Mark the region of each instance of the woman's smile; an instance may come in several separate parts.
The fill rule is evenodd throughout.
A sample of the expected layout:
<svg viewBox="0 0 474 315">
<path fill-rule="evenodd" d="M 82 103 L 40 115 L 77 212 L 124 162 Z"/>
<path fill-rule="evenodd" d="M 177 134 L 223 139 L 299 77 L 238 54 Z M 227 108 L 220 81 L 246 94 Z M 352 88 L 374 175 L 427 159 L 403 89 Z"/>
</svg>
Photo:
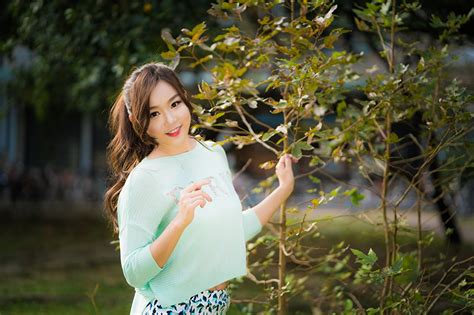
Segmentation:
<svg viewBox="0 0 474 315">
<path fill-rule="evenodd" d="M 181 126 L 178 127 L 172 130 L 172 132 L 166 133 L 167 135 L 172 137 L 176 137 L 180 134 Z"/>
</svg>

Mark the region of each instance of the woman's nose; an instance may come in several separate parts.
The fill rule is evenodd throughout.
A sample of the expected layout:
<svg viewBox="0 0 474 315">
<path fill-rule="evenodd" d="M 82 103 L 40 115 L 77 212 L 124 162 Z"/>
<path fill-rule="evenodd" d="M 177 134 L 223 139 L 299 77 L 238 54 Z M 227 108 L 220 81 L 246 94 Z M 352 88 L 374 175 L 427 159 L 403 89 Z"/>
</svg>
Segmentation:
<svg viewBox="0 0 474 315">
<path fill-rule="evenodd" d="M 175 126 L 174 125 L 176 121 L 176 117 L 171 113 L 169 112 L 165 114 L 165 118 L 166 122 L 169 127 L 177 127 Z"/>
</svg>

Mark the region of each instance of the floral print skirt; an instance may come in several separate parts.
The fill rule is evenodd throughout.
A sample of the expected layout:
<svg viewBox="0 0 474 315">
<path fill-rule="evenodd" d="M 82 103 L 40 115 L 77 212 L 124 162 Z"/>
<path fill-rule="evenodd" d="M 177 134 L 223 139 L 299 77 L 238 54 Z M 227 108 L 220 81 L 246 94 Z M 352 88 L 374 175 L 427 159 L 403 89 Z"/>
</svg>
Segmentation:
<svg viewBox="0 0 474 315">
<path fill-rule="evenodd" d="M 186 302 L 176 304 L 166 307 L 162 307 L 159 303 L 157 299 L 150 301 L 147 305 L 142 315 L 164 315 L 187 314 L 216 314 L 218 315 L 226 313 L 230 305 L 230 297 L 226 288 L 222 290 L 215 290 L 211 291 L 209 290 L 203 291 L 193 296 Z"/>
</svg>

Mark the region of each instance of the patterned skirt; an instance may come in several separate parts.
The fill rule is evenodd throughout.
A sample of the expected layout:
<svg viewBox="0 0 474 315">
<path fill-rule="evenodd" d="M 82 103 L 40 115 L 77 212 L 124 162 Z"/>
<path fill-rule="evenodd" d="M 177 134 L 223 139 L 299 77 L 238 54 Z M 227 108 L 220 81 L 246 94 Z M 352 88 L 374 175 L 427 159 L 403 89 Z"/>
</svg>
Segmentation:
<svg viewBox="0 0 474 315">
<path fill-rule="evenodd" d="M 142 315 L 166 315 L 187 314 L 208 314 L 217 315 L 226 314 L 227 311 L 230 305 L 230 297 L 226 288 L 222 290 L 215 290 L 211 291 L 209 290 L 203 291 L 193 296 L 186 302 L 176 304 L 166 307 L 162 307 L 159 303 L 157 299 L 150 301 L 147 305 Z"/>
</svg>

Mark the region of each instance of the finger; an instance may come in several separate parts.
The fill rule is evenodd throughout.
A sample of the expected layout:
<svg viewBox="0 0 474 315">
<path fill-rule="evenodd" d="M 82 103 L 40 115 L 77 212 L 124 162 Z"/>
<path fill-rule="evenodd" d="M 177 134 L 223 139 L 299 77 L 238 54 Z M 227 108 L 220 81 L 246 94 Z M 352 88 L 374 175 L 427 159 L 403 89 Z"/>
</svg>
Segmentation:
<svg viewBox="0 0 474 315">
<path fill-rule="evenodd" d="M 196 190 L 194 191 L 186 194 L 186 196 L 187 198 L 192 197 L 200 196 L 208 200 L 208 201 L 212 201 L 212 199 L 209 194 L 205 192 L 202 190 Z"/>
<path fill-rule="evenodd" d="M 197 201 L 206 203 L 205 199 L 201 197 L 196 197 L 188 199 L 188 205 L 192 205 L 193 203 Z"/>
<path fill-rule="evenodd" d="M 299 158 L 297 158 L 294 156 L 290 154 L 291 160 L 295 163 L 297 163 L 299 160 Z"/>
<path fill-rule="evenodd" d="M 276 164 L 275 168 L 280 168 L 282 164 L 282 158 L 281 156 L 278 160 L 277 164 Z"/>
<path fill-rule="evenodd" d="M 196 200 L 205 200 L 205 198 L 201 196 L 197 196 L 187 199 L 190 200 L 188 201 L 192 203 L 193 202 Z"/>
<path fill-rule="evenodd" d="M 205 199 L 207 199 L 210 203 L 212 200 L 212 199 L 210 195 L 204 192 L 203 193 Z"/>
<path fill-rule="evenodd" d="M 297 159 L 293 156 L 294 155 L 288 154 L 286 159 L 287 163 L 287 165 L 292 165 L 290 164 L 295 163 L 299 160 Z"/>
<path fill-rule="evenodd" d="M 189 186 L 184 189 L 185 192 L 190 192 L 194 191 L 198 189 L 201 189 L 202 186 L 210 183 L 210 179 L 203 179 L 193 183 Z"/>
<path fill-rule="evenodd" d="M 279 159 L 275 167 L 275 168 L 279 168 L 281 165 L 281 159 Z"/>
<path fill-rule="evenodd" d="M 199 205 L 202 209 L 205 205 L 205 202 L 201 199 L 202 200 L 196 200 L 188 205 L 193 209 L 194 209 Z"/>
</svg>

